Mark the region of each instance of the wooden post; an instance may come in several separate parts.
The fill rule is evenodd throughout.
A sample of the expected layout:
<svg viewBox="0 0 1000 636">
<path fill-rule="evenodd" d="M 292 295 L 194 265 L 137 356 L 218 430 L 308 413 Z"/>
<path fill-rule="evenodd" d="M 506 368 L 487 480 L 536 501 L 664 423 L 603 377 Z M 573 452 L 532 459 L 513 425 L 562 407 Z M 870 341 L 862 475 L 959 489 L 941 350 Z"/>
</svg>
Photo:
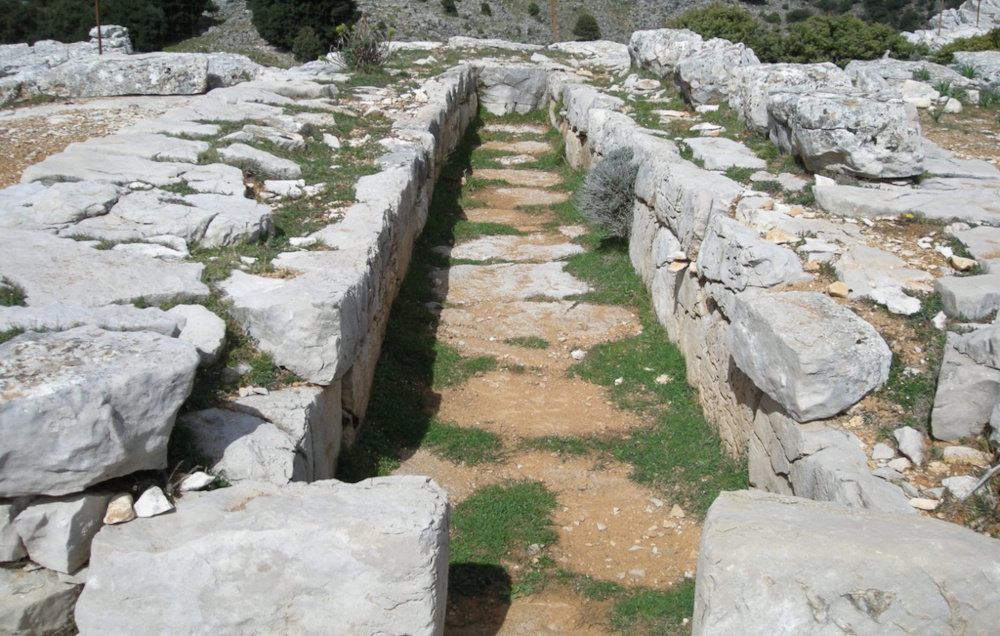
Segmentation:
<svg viewBox="0 0 1000 636">
<path fill-rule="evenodd" d="M 550 0 L 551 25 L 553 41 L 554 43 L 559 42 L 557 26 L 556 19 L 555 0 Z"/>
<path fill-rule="evenodd" d="M 941 34 L 943 18 L 943 12 L 945 8 L 945 4 L 944 0 L 940 0 L 939 24 L 937 34 L 939 37 Z"/>
<path fill-rule="evenodd" d="M 98 35 L 99 56 L 103 54 L 102 35 L 101 28 L 101 24 L 99 10 L 99 0 L 94 0 L 95 10 L 95 18 Z"/>
</svg>

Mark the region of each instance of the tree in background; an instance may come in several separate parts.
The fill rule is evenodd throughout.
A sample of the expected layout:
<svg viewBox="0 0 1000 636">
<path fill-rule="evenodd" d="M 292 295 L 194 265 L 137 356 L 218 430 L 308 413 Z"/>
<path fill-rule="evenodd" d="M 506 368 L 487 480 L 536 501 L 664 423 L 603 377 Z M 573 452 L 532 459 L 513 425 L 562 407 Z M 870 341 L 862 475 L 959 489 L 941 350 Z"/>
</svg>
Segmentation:
<svg viewBox="0 0 1000 636">
<path fill-rule="evenodd" d="M 100 0 L 101 23 L 122 25 L 128 27 L 134 48 L 138 51 L 153 51 L 195 35 L 201 15 L 212 6 L 210 0 Z M 0 0 L 0 43 L 33 42 L 44 39 L 72 42 L 89 40 L 89 30 L 95 26 L 94 0 Z"/>
<path fill-rule="evenodd" d="M 578 17 L 575 25 L 572 31 L 579 41 L 591 41 L 601 39 L 601 32 L 595 17 L 588 13 L 581 13 Z"/>
<path fill-rule="evenodd" d="M 311 28 L 319 42 L 320 47 L 324 52 L 337 41 L 337 25 L 353 23 L 357 18 L 357 9 L 353 0 L 247 0 L 247 4 L 253 15 L 252 21 L 261 36 L 274 46 L 286 50 L 293 50 L 296 39 L 304 29 Z M 310 37 L 304 34 L 303 38 Z"/>
</svg>

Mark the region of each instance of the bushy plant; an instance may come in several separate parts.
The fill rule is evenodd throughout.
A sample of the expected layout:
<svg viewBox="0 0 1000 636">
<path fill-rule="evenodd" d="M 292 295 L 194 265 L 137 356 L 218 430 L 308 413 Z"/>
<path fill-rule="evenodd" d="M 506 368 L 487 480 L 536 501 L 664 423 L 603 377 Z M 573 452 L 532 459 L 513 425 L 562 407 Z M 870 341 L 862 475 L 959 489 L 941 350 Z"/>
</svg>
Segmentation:
<svg viewBox="0 0 1000 636">
<path fill-rule="evenodd" d="M 531 17 L 539 18 L 540 13 L 540 9 L 539 5 L 535 2 L 531 2 L 528 6 L 528 12 Z"/>
<path fill-rule="evenodd" d="M 492 16 L 492 11 L 491 7 L 488 2 L 484 1 L 481 4 L 481 14 L 488 16 Z"/>
<path fill-rule="evenodd" d="M 795 9 L 788 12 L 785 17 L 786 21 L 790 24 L 804 21 L 813 16 L 813 11 L 805 8 L 798 9 Z"/>
<path fill-rule="evenodd" d="M 100 4 L 101 17 L 103 24 L 118 24 L 128 27 L 134 48 L 138 51 L 154 51 L 194 35 L 203 12 L 211 7 L 210 0 L 102 0 Z M 89 37 L 88 33 L 95 23 L 94 0 L 49 0 L 45 2 L 26 2 L 22 0 L 0 0 L 0 43 L 32 42 L 42 39 L 51 39 L 67 42 L 86 41 Z"/>
<path fill-rule="evenodd" d="M 457 7 L 454 0 L 441 0 L 442 7 L 446 15 L 457 16 L 458 12 Z"/>
<path fill-rule="evenodd" d="M 773 61 L 776 56 L 772 53 L 780 39 L 780 33 L 775 29 L 767 26 L 747 11 L 736 6 L 716 2 L 707 6 L 693 9 L 667 23 L 667 27 L 691 29 L 706 38 L 720 38 L 742 43 L 753 49 L 759 58 L 766 62 Z"/>
<path fill-rule="evenodd" d="M 600 28 L 595 17 L 589 13 L 581 13 L 578 17 L 575 25 L 572 31 L 579 41 L 588 41 L 599 40 L 602 36 Z"/>
<path fill-rule="evenodd" d="M 978 71 L 973 64 L 959 64 L 956 70 L 964 77 L 970 79 L 975 79 L 978 75 Z"/>
<path fill-rule="evenodd" d="M 355 20 L 357 11 L 354 0 L 247 0 L 247 5 L 252 12 L 252 22 L 262 37 L 273 45 L 286 50 L 293 50 L 295 40 L 303 29 L 307 27 L 312 28 L 323 50 L 327 50 L 337 39 L 336 26 L 342 24 L 352 24 Z"/>
<path fill-rule="evenodd" d="M 337 57 L 349 68 L 353 70 L 368 73 L 381 70 L 389 59 L 390 51 L 389 43 L 393 34 L 392 30 L 381 24 L 371 26 L 367 18 L 363 16 L 357 23 L 349 27 L 343 24 L 337 27 L 338 43 Z"/>
<path fill-rule="evenodd" d="M 627 237 L 631 230 L 635 180 L 639 165 L 633 162 L 633 151 L 631 147 L 622 147 L 607 154 L 588 174 L 578 197 L 578 209 L 589 220 L 605 228 L 610 236 Z"/>
<path fill-rule="evenodd" d="M 303 27 L 293 42 L 292 52 L 299 61 L 307 61 L 315 59 L 328 51 L 323 45 L 315 31 L 312 27 Z"/>
<path fill-rule="evenodd" d="M 968 51 L 972 52 L 992 50 L 1000 50 L 1000 28 L 997 28 L 983 35 L 967 38 L 958 39 L 942 47 L 936 52 L 932 58 L 933 61 L 941 64 L 950 64 L 953 60 L 953 53 L 961 51 Z"/>
</svg>

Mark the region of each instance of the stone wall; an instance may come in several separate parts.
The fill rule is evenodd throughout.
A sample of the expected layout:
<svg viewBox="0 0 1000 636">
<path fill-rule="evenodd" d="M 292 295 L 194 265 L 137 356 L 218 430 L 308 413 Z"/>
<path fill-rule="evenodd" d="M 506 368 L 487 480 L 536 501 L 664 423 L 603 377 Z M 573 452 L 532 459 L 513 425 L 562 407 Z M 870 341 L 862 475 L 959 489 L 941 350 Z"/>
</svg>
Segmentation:
<svg viewBox="0 0 1000 636">
<path fill-rule="evenodd" d="M 705 416 L 717 429 L 728 454 L 748 458 L 751 484 L 763 490 L 901 513 L 914 512 L 900 488 L 871 475 L 858 439 L 831 419 L 880 382 L 858 377 L 859 368 L 835 370 L 842 364 L 854 365 L 837 351 L 820 360 L 802 360 L 814 347 L 795 348 L 796 337 L 778 321 L 759 320 L 755 299 L 762 296 L 778 304 L 779 312 L 792 312 L 805 306 L 819 315 L 807 328 L 816 332 L 844 330 L 848 340 L 863 332 L 870 346 L 855 351 L 849 356 L 872 354 L 877 369 L 888 363 L 889 351 L 870 327 L 838 312 L 839 307 L 821 295 L 779 291 L 803 273 L 792 253 L 741 233 L 740 225 L 729 218 L 743 197 L 744 188 L 719 173 L 706 170 L 681 158 L 675 144 L 641 127 L 619 111 L 611 99 L 591 87 L 569 83 L 554 75 L 549 82 L 550 115 L 566 141 L 566 157 L 575 167 L 590 167 L 614 149 L 630 145 L 639 164 L 630 247 L 631 261 L 650 292 L 656 315 L 686 360 L 688 382 L 698 389 Z M 827 368 L 825 382 L 836 383 L 832 375 L 843 372 L 854 386 L 833 390 L 796 381 L 795 375 L 808 366 Z M 774 359 L 755 366 L 754 358 L 764 358 L 772 348 Z M 832 394 L 850 393 L 847 404 Z M 769 333 L 771 323 L 778 323 L 777 333 Z M 782 367 L 790 359 L 795 369 Z M 748 360 L 737 360 L 740 351 Z M 734 333 L 734 319 L 741 329 Z"/>
</svg>

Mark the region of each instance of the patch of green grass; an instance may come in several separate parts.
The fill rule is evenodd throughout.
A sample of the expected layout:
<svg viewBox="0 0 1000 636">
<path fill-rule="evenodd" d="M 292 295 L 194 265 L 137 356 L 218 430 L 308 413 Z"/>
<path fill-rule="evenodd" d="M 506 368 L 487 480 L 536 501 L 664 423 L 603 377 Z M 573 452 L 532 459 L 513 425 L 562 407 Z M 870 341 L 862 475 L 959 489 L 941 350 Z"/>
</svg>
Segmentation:
<svg viewBox="0 0 1000 636">
<path fill-rule="evenodd" d="M 589 248 L 588 252 L 571 256 L 567 260 L 566 271 L 571 274 L 588 282 L 592 288 L 590 292 L 574 297 L 574 300 L 603 304 L 628 305 L 640 306 L 645 302 L 646 294 L 641 281 L 635 274 L 629 261 L 627 243 L 625 239 L 612 237 L 604 239 L 592 232 L 577 240 Z"/>
<path fill-rule="evenodd" d="M 26 305 L 26 293 L 23 287 L 6 277 L 0 277 L 0 306 L 9 307 Z"/>
<path fill-rule="evenodd" d="M 12 328 L 4 331 L 0 331 L 0 344 L 2 344 L 9 341 L 26 332 L 22 329 L 18 328 Z"/>
<path fill-rule="evenodd" d="M 744 184 L 749 183 L 751 175 L 758 171 L 752 168 L 731 166 L 725 170 L 725 176 L 733 180 Z"/>
<path fill-rule="evenodd" d="M 560 456 L 584 456 L 593 452 L 596 448 L 604 445 L 594 440 L 572 437 L 552 435 L 526 439 L 520 444 L 521 448 L 557 453 Z"/>
<path fill-rule="evenodd" d="M 521 236 L 526 233 L 508 225 L 490 222 L 459 221 L 454 228 L 454 234 L 457 241 L 466 241 L 485 236 Z"/>
<path fill-rule="evenodd" d="M 498 360 L 491 356 L 481 356 L 473 358 L 464 358 L 458 350 L 438 340 L 434 346 L 435 359 L 433 367 L 434 383 L 434 388 L 439 389 L 461 385 L 478 373 L 484 373 L 494 370 L 498 367 Z"/>
<path fill-rule="evenodd" d="M 523 562 L 528 558 L 527 551 L 530 545 L 552 545 L 558 537 L 552 526 L 552 516 L 557 502 L 555 495 L 540 482 L 526 480 L 485 487 L 480 489 L 468 499 L 455 506 L 451 516 L 453 533 L 450 545 L 450 562 L 455 563 L 507 564 Z"/>
<path fill-rule="evenodd" d="M 694 580 L 686 580 L 673 589 L 664 591 L 654 590 L 641 590 L 630 591 L 616 601 L 610 615 L 610 622 L 613 630 L 630 635 L 650 635 L 677 636 L 690 633 L 691 628 L 683 622 L 685 618 L 691 619 L 693 615 L 695 592 Z"/>
<path fill-rule="evenodd" d="M 535 336 L 526 336 L 522 337 L 515 337 L 504 339 L 503 343 L 508 345 L 521 347 L 523 348 L 540 350 L 549 348 L 550 344 L 546 339 Z"/>
<path fill-rule="evenodd" d="M 503 446 L 502 441 L 498 435 L 479 429 L 462 427 L 441 423 L 436 420 L 432 420 L 423 441 L 439 456 L 455 464 L 464 463 L 469 466 L 500 461 L 503 454 Z"/>
</svg>

